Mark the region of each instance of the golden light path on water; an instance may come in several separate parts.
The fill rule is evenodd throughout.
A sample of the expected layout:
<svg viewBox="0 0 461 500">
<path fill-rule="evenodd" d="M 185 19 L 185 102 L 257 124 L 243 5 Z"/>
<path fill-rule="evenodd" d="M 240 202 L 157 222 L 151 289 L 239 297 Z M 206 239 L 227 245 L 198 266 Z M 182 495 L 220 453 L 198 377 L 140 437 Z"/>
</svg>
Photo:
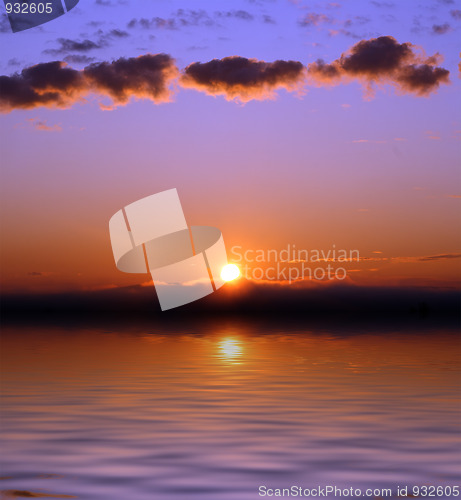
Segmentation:
<svg viewBox="0 0 461 500">
<path fill-rule="evenodd" d="M 219 357 L 220 357 L 224 360 L 231 362 L 238 362 L 240 357 L 242 356 L 243 350 L 242 342 L 236 339 L 230 338 L 226 338 L 218 342 Z"/>
</svg>

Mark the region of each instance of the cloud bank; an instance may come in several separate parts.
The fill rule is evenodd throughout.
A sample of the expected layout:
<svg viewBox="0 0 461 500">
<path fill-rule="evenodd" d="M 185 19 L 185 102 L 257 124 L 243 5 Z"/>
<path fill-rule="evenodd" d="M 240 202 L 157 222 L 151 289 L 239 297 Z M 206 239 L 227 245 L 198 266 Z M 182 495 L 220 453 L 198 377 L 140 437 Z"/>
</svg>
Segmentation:
<svg viewBox="0 0 461 500">
<path fill-rule="evenodd" d="M 442 61 L 441 55 L 426 56 L 423 51 L 408 43 L 398 43 L 393 37 L 383 36 L 378 38 L 360 41 L 331 63 L 320 60 L 304 66 L 302 62 L 291 60 L 280 60 L 269 62 L 237 56 L 190 64 L 180 73 L 173 58 L 166 54 L 149 54 L 107 62 L 91 63 L 81 71 L 68 67 L 65 61 L 85 63 L 92 60 L 84 54 L 73 54 L 66 56 L 65 60 L 37 64 L 10 76 L 0 76 L 0 112 L 9 112 L 15 109 L 29 109 L 41 106 L 66 108 L 92 94 L 111 99 L 112 103 L 108 108 L 126 104 L 131 98 L 148 99 L 155 103 L 171 101 L 173 82 L 178 82 L 180 86 L 197 90 L 213 96 L 224 96 L 226 100 L 245 103 L 251 100 L 274 99 L 280 89 L 301 94 L 308 83 L 318 86 L 337 85 L 355 80 L 364 84 L 369 97 L 374 91 L 374 85 L 392 84 L 401 93 L 426 96 L 437 90 L 440 85 L 449 83 L 449 71 L 437 65 Z M 69 49 L 71 41 L 62 39 L 59 51 Z M 85 40 L 79 50 L 85 52 L 93 48 Z"/>
</svg>

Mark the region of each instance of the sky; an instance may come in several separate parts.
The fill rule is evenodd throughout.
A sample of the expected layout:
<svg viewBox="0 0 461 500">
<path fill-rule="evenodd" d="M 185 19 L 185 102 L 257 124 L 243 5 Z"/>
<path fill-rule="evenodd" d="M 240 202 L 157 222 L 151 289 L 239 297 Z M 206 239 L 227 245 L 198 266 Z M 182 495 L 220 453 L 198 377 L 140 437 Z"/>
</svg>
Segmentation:
<svg viewBox="0 0 461 500">
<path fill-rule="evenodd" d="M 118 287 L 147 282 L 150 277 L 120 273 L 113 262 L 107 221 L 118 209 L 144 196 L 177 187 L 188 224 L 220 227 L 231 260 L 231 248 L 261 250 L 286 248 L 359 250 L 361 261 L 345 263 L 348 283 L 366 286 L 392 286 L 459 287 L 461 274 L 460 198 L 460 57 L 461 3 L 454 0 L 309 2 L 300 0 L 180 1 L 82 0 L 70 13 L 41 26 L 13 34 L 2 12 L 0 77 L 1 169 L 0 197 L 2 293 L 43 293 Z"/>
</svg>

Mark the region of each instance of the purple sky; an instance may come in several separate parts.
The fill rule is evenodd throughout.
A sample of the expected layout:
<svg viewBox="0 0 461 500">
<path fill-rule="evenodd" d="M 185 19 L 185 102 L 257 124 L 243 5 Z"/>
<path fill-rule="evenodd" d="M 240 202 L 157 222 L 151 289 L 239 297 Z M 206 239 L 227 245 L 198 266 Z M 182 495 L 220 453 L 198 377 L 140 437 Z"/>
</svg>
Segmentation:
<svg viewBox="0 0 461 500">
<path fill-rule="evenodd" d="M 106 222 L 120 207 L 144 196 L 173 187 L 178 188 L 189 223 L 214 225 L 222 229 L 228 247 L 238 245 L 250 248 L 284 247 L 288 242 L 304 248 L 338 247 L 359 249 L 364 257 L 378 251 L 389 257 L 413 257 L 459 253 L 459 175 L 461 126 L 458 72 L 461 4 L 454 1 L 401 2 L 381 1 L 372 2 L 232 1 L 81 1 L 72 12 L 41 27 L 14 34 L 6 30 L 0 34 L 2 46 L 1 74 L 8 75 L 39 63 L 61 59 L 77 70 L 91 63 L 163 52 L 172 56 L 180 70 L 193 63 L 236 55 L 265 61 L 292 60 L 308 65 L 320 58 L 330 64 L 360 41 L 387 35 L 422 48 L 428 57 L 438 53 L 445 59 L 437 64 L 450 71 L 450 85 L 444 83 L 424 98 L 383 84 L 370 99 L 358 80 L 333 86 L 306 84 L 303 93 L 276 91 L 273 99 L 243 103 L 176 86 L 170 103 L 156 104 L 149 100 L 135 101 L 111 111 L 100 110 L 99 99 L 91 95 L 68 109 L 15 109 L 1 116 L 2 138 L 2 181 L 0 189 L 3 232 L 3 278 L 6 290 L 44 290 L 138 283 L 138 278 L 119 274 L 112 262 Z M 364 270 L 365 282 L 403 282 L 407 280 L 446 284 L 459 279 L 459 259 L 416 267 L 380 269 L 376 279 Z"/>
</svg>

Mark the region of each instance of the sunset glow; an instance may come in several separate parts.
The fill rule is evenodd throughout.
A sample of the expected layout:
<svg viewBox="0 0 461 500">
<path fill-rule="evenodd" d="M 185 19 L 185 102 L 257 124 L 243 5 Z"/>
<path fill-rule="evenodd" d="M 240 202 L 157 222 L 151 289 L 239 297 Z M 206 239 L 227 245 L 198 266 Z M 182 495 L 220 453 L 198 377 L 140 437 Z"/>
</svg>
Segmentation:
<svg viewBox="0 0 461 500">
<path fill-rule="evenodd" d="M 228 265 L 224 266 L 221 272 L 221 278 L 225 281 L 231 281 L 239 277 L 240 273 L 240 271 L 237 265 L 233 264 L 226 264 Z"/>
</svg>

